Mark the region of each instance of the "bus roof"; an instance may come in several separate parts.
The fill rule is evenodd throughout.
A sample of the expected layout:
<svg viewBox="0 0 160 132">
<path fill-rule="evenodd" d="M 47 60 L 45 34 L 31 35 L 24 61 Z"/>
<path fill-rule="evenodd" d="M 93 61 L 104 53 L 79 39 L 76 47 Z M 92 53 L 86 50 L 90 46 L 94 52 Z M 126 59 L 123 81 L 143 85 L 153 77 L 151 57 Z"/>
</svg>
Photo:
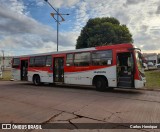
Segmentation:
<svg viewBox="0 0 160 132">
<path fill-rule="evenodd" d="M 135 47 L 131 44 L 129 43 L 126 43 L 122 44 L 118 44 L 112 45 L 100 46 L 88 48 L 78 49 L 74 50 L 62 51 L 56 52 L 58 51 L 54 52 L 41 53 L 33 54 L 26 55 L 16 56 L 12 57 L 14 58 L 27 57 L 35 56 L 39 56 L 43 55 L 41 56 L 45 55 L 60 54 L 71 53 L 80 52 L 87 51 L 102 50 L 109 49 L 124 48 L 122 47 L 127 48 L 131 48 Z"/>
</svg>

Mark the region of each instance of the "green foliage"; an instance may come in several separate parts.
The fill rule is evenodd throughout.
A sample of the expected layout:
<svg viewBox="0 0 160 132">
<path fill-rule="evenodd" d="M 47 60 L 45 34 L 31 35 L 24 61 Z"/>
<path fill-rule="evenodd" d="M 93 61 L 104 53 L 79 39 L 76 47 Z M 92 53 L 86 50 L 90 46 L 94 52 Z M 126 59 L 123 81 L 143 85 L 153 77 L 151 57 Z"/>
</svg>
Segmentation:
<svg viewBox="0 0 160 132">
<path fill-rule="evenodd" d="M 160 89 L 160 70 L 150 70 L 152 71 L 147 71 L 145 72 L 146 78 L 146 88 L 151 89 Z"/>
<path fill-rule="evenodd" d="M 81 31 L 81 33 L 77 40 L 76 49 L 91 47 L 99 46 L 104 45 L 116 44 L 125 43 L 132 43 L 133 41 L 132 36 L 129 31 L 129 30 L 126 25 L 120 25 L 120 23 L 117 19 L 113 18 L 106 17 L 104 18 L 99 18 L 89 19 L 86 25 Z"/>
</svg>

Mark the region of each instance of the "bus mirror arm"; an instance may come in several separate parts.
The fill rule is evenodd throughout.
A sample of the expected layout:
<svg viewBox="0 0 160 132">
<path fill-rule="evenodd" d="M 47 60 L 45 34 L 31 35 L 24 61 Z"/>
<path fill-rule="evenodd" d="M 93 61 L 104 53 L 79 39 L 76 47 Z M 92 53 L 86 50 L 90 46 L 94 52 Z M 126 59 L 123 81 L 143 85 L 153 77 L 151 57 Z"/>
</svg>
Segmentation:
<svg viewBox="0 0 160 132">
<path fill-rule="evenodd" d="M 137 48 L 130 48 L 127 50 L 131 51 L 135 50 L 139 50 L 141 53 L 141 49 Z"/>
</svg>

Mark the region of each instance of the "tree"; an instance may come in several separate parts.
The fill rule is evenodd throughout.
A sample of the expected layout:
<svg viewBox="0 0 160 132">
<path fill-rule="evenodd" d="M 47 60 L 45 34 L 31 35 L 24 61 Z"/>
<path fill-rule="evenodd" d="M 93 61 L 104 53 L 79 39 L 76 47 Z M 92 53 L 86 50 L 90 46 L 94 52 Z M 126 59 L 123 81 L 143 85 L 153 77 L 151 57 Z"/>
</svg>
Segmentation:
<svg viewBox="0 0 160 132">
<path fill-rule="evenodd" d="M 120 25 L 120 22 L 116 19 L 112 17 L 107 17 L 103 18 L 99 18 L 89 19 L 86 25 L 81 31 L 80 35 L 77 40 L 76 49 L 92 47 L 104 45 L 116 44 L 125 43 L 132 43 L 133 41 L 131 33 L 130 34 L 129 30 L 126 25 Z"/>
</svg>

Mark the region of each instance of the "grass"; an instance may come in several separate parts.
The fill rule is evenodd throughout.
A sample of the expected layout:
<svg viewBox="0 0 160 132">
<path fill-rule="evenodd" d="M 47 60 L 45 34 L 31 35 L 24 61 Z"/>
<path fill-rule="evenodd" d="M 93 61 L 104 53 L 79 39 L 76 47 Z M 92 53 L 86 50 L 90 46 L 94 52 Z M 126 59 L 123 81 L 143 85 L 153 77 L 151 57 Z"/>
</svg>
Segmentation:
<svg viewBox="0 0 160 132">
<path fill-rule="evenodd" d="M 147 83 L 146 81 L 146 88 L 151 89 L 160 89 L 160 70 L 153 70 L 151 71 L 145 71 L 146 79 Z"/>
<path fill-rule="evenodd" d="M 3 72 L 3 78 L 1 79 L 0 77 L 0 81 L 1 80 L 7 81 L 11 79 L 11 71 L 10 70 L 6 70 L 4 71 Z"/>
</svg>

